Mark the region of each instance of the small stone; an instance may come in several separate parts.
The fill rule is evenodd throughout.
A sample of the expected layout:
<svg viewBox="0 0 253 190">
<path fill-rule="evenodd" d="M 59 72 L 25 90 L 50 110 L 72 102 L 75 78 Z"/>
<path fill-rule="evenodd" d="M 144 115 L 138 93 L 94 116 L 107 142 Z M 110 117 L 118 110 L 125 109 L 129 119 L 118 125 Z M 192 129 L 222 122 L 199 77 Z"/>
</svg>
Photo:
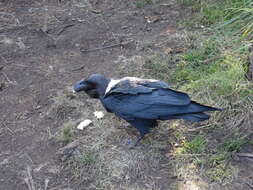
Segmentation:
<svg viewBox="0 0 253 190">
<path fill-rule="evenodd" d="M 7 158 L 5 159 L 4 160 L 0 162 L 0 166 L 5 165 L 9 163 L 9 160 Z"/>
</svg>

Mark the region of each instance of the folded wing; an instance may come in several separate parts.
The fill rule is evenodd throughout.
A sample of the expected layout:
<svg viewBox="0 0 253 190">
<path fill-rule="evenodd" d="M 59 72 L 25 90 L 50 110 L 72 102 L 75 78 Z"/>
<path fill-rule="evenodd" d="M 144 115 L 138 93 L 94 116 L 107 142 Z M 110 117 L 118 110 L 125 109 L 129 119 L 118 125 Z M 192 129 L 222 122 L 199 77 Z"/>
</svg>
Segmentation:
<svg viewBox="0 0 253 190">
<path fill-rule="evenodd" d="M 102 101 L 105 107 L 113 112 L 117 115 L 127 120 L 133 120 L 137 118 L 158 120 L 177 119 L 197 120 L 204 120 L 210 118 L 205 114 L 200 112 L 209 111 L 213 111 L 218 109 L 202 105 L 199 104 L 190 100 L 189 96 L 187 94 L 170 89 L 163 84 L 159 86 L 159 81 L 153 84 L 148 82 L 144 83 L 128 83 L 124 80 L 125 84 L 119 84 L 114 87 L 105 97 Z"/>
</svg>

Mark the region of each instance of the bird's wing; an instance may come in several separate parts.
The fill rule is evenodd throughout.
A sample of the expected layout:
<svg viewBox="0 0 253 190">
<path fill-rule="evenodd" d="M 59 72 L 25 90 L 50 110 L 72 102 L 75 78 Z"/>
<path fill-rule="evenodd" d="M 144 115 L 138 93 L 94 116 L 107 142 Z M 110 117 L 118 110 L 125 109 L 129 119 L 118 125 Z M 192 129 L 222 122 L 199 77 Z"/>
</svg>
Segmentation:
<svg viewBox="0 0 253 190">
<path fill-rule="evenodd" d="M 119 93 L 126 94 L 132 94 L 134 95 L 142 93 L 149 93 L 156 89 L 170 88 L 168 87 L 170 86 L 166 83 L 165 82 L 151 79 L 142 79 L 131 77 L 126 77 L 122 79 L 115 83 L 115 85 L 111 86 L 110 91 L 109 89 L 105 95 L 106 96 L 107 96 L 111 94 L 115 94 Z"/>
<path fill-rule="evenodd" d="M 124 81 L 124 83 L 118 83 L 115 87 L 110 90 L 102 100 L 103 105 L 108 109 L 124 119 L 129 120 L 136 118 L 151 119 L 161 119 L 169 115 L 179 114 L 186 111 L 183 110 L 185 106 L 187 106 L 192 102 L 187 94 L 170 89 L 163 84 L 153 83 L 147 83 L 143 84 Z"/>
</svg>

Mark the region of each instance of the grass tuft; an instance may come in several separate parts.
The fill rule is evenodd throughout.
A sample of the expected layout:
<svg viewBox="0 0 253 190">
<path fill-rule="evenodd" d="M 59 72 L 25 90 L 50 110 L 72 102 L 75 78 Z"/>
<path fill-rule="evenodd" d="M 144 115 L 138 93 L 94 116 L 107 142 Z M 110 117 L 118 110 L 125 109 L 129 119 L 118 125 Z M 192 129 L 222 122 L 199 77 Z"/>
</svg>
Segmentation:
<svg viewBox="0 0 253 190">
<path fill-rule="evenodd" d="M 148 70 L 149 74 L 152 78 L 156 78 L 164 81 L 168 81 L 170 78 L 170 73 L 171 67 L 168 59 L 163 57 L 160 55 L 153 55 L 155 56 L 150 56 L 148 60 L 146 61 L 145 68 L 146 69 Z"/>
<path fill-rule="evenodd" d="M 204 152 L 206 145 L 206 139 L 202 136 L 197 136 L 195 137 L 190 141 L 183 142 L 183 144 L 182 153 L 199 154 Z"/>
<path fill-rule="evenodd" d="M 232 50 L 228 51 L 222 51 L 222 45 L 216 39 L 214 41 L 212 37 L 203 42 L 200 46 L 195 49 L 190 50 L 183 55 L 181 61 L 176 67 L 175 71 L 172 75 L 172 81 L 182 84 L 181 89 L 190 92 L 194 93 L 198 93 L 198 96 L 211 96 L 212 101 L 215 102 L 222 97 L 227 103 L 236 100 L 242 99 L 248 97 L 253 91 L 250 87 L 251 85 L 247 80 L 245 76 L 246 74 L 245 64 L 246 60 L 246 56 L 242 56 Z"/>
<path fill-rule="evenodd" d="M 74 133 L 73 128 L 75 123 L 71 121 L 68 122 L 64 124 L 59 137 L 57 137 L 57 139 L 65 144 L 66 144 L 72 141 L 73 137 L 74 137 Z"/>
<path fill-rule="evenodd" d="M 90 165 L 95 164 L 98 159 L 98 155 L 93 151 L 88 151 L 83 153 L 82 153 L 79 158 L 81 163 L 85 164 L 86 165 Z"/>
<path fill-rule="evenodd" d="M 151 0 L 138 0 L 135 2 L 135 6 L 138 8 L 143 8 L 147 5 L 151 4 L 154 2 Z"/>
<path fill-rule="evenodd" d="M 230 139 L 226 142 L 224 142 L 223 147 L 224 151 L 229 152 L 239 152 L 243 145 L 247 143 L 249 141 L 244 137 L 242 137 L 238 136 L 240 137 L 235 137 Z"/>
<path fill-rule="evenodd" d="M 239 31 L 242 37 L 252 37 L 253 33 L 253 5 L 252 0 L 226 0 L 222 1 L 214 0 L 196 0 L 198 1 L 190 0 L 178 0 L 184 5 L 190 7 L 196 13 L 192 19 L 188 22 L 187 26 L 195 26 L 196 24 L 200 25 L 209 26 L 214 26 L 220 29 L 225 27 L 229 30 Z"/>
</svg>

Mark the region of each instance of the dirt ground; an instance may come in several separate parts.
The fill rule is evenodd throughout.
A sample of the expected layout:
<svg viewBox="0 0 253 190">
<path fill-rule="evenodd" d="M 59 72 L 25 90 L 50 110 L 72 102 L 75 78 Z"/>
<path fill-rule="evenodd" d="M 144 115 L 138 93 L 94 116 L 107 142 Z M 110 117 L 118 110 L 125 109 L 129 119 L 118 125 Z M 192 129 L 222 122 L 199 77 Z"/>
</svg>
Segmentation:
<svg viewBox="0 0 253 190">
<path fill-rule="evenodd" d="M 127 63 L 132 62 L 136 64 L 135 72 L 140 76 L 144 75 L 137 65 L 145 62 L 143 56 L 148 55 L 152 52 L 163 52 L 169 48 L 180 49 L 179 33 L 183 32 L 177 28 L 177 22 L 186 14 L 174 0 L 158 1 L 154 4 L 137 8 L 136 1 L 102 0 L 32 0 L 1 0 L 0 5 L 0 124 L 0 189 L 6 190 L 47 189 L 79 189 L 173 189 L 178 180 L 174 173 L 173 160 L 165 156 L 171 146 L 168 136 L 170 129 L 163 128 L 155 133 L 149 143 L 149 147 L 142 146 L 134 150 L 128 150 L 125 145 L 127 140 L 133 137 L 133 131 L 124 128 L 124 123 L 107 112 L 103 120 L 96 120 L 93 115 L 93 111 L 98 110 L 105 112 L 97 101 L 87 99 L 85 95 L 76 96 L 72 94 L 71 89 L 73 83 L 93 73 L 101 73 L 111 77 L 124 77 L 124 72 L 119 71 L 128 68 Z M 89 128 L 79 132 L 74 126 L 71 141 L 78 139 L 78 147 L 74 154 L 89 153 L 91 159 L 86 157 L 82 164 L 75 162 L 71 157 L 64 161 L 58 151 L 67 144 L 59 140 L 62 129 L 67 125 L 76 126 L 79 120 L 91 118 L 95 123 Z M 189 189 L 202 189 L 194 186 Z"/>
</svg>

